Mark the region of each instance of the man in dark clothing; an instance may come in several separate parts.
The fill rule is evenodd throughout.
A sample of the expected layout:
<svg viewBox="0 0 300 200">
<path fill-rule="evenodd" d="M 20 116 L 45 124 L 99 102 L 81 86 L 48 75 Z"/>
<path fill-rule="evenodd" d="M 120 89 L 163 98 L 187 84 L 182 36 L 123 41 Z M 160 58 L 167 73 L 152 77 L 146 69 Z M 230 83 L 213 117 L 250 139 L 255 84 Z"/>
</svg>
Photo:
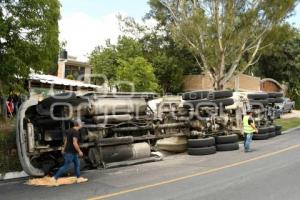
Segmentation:
<svg viewBox="0 0 300 200">
<path fill-rule="evenodd" d="M 73 128 L 70 129 L 66 131 L 66 139 L 64 140 L 64 144 L 62 149 L 62 153 L 64 157 L 64 164 L 57 172 L 52 179 L 56 184 L 57 186 L 57 179 L 61 176 L 69 169 L 70 165 L 73 161 L 74 164 L 75 172 L 77 178 L 77 182 L 82 182 L 87 180 L 87 179 L 80 177 L 80 162 L 78 156 L 78 155 L 82 158 L 83 154 L 78 144 L 79 133 L 80 127 L 81 129 L 82 124 L 80 120 L 76 120 L 75 119 Z"/>
</svg>

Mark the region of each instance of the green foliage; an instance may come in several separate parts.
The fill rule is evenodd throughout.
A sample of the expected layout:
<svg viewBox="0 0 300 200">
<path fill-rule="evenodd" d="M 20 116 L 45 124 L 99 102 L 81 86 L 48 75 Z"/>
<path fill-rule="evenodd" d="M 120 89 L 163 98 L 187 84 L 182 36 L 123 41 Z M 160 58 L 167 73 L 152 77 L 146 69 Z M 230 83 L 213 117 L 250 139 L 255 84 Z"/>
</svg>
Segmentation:
<svg viewBox="0 0 300 200">
<path fill-rule="evenodd" d="M 158 24 L 157 26 L 149 28 L 144 24 L 140 24 L 134 21 L 134 19 L 129 17 L 125 18 L 119 17 L 123 30 L 125 33 L 136 36 L 138 38 L 140 38 L 136 40 L 142 45 L 143 53 L 143 57 L 149 62 L 153 65 L 155 74 L 163 93 L 170 93 L 174 94 L 182 92 L 183 80 L 183 74 L 198 74 L 202 71 L 198 66 L 195 58 L 186 48 L 177 44 L 173 39 L 168 31 L 163 28 L 161 24 Z M 149 13 L 145 19 L 150 17 Z"/>
<path fill-rule="evenodd" d="M 26 79 L 31 70 L 48 72 L 52 67 L 57 65 L 57 58 L 59 49 L 58 34 L 58 22 L 60 15 L 60 5 L 58 0 L 24 0 L 20 1 L 8 0 L 0 2 L 0 78 L 0 93 L 5 93 L 15 89 L 16 84 L 20 85 L 24 82 L 21 79 Z"/>
<path fill-rule="evenodd" d="M 94 74 L 105 75 L 110 85 L 112 85 L 117 79 L 117 70 L 120 65 L 119 60 L 126 60 L 129 58 L 133 58 L 137 56 L 142 56 L 142 48 L 140 44 L 135 40 L 131 38 L 123 36 L 125 37 L 119 37 L 117 45 L 111 44 L 109 40 L 106 42 L 106 46 L 102 46 L 96 47 L 90 56 L 89 61 L 92 66 Z M 100 84 L 106 80 L 99 80 L 101 81 L 96 83 Z"/>
<path fill-rule="evenodd" d="M 72 74 L 68 74 L 70 75 L 67 75 L 66 79 L 73 80 L 74 80 L 74 78 Z"/>
<path fill-rule="evenodd" d="M 172 36 L 177 43 L 186 47 L 200 60 L 199 67 L 209 72 L 214 81 L 216 89 L 223 89 L 224 85 L 233 75 L 244 72 L 249 66 L 253 65 L 268 33 L 272 32 L 272 27 L 282 22 L 295 7 L 296 0 L 278 1 L 274 0 L 268 1 L 243 1 L 228 0 L 224 1 L 214 0 L 207 1 L 207 0 L 186 1 L 176 0 L 150 0 L 151 11 L 149 16 L 154 18 L 173 35 Z"/>
<path fill-rule="evenodd" d="M 296 110 L 300 110 L 300 97 L 298 96 L 294 99 L 295 103 L 295 108 Z"/>
<path fill-rule="evenodd" d="M 250 69 L 255 75 L 268 78 L 272 78 L 282 83 L 287 84 L 288 88 L 288 96 L 294 100 L 296 100 L 300 93 L 300 81 L 299 77 L 300 71 L 300 33 L 296 31 L 292 28 L 285 25 L 281 33 L 278 34 L 283 36 L 279 39 L 273 42 L 272 46 L 263 52 L 257 64 Z"/>
<path fill-rule="evenodd" d="M 9 119 L 5 120 L 0 118 L 0 174 L 2 173 L 16 171 L 20 171 L 23 169 L 22 168 L 19 161 L 17 153 L 16 141 L 15 126 L 15 119 Z"/>
<path fill-rule="evenodd" d="M 199 73 L 200 70 L 197 65 L 195 59 L 191 53 L 184 48 L 177 45 L 172 39 L 169 35 L 161 35 L 155 31 L 150 33 L 145 34 L 140 40 L 141 44 L 143 42 L 144 56 L 150 62 L 151 62 L 155 70 L 154 72 L 164 93 L 178 93 L 182 91 L 183 79 L 184 74 L 190 74 Z"/>
<path fill-rule="evenodd" d="M 137 57 L 133 58 L 129 58 L 126 62 L 126 60 L 120 60 L 120 66 L 117 70 L 117 75 L 119 80 L 124 81 L 129 81 L 127 82 L 133 84 L 131 85 L 124 82 L 124 84 L 119 84 L 121 91 L 127 91 L 131 92 L 135 91 L 140 92 L 146 91 L 159 92 L 159 87 L 155 76 L 154 73 L 152 65 L 148 62 L 142 57 Z"/>
<path fill-rule="evenodd" d="M 289 129 L 294 128 L 298 126 L 300 126 L 300 118 L 291 118 L 287 119 L 279 119 L 275 120 L 275 123 L 282 126 L 282 131 L 285 131 Z"/>
<path fill-rule="evenodd" d="M 118 42 L 116 45 L 111 44 L 108 40 L 105 47 L 101 46 L 96 48 L 92 53 L 90 57 L 90 62 L 93 68 L 94 74 L 105 75 L 110 85 L 113 85 L 117 83 L 118 87 L 123 91 L 131 91 L 133 87 L 128 84 L 124 84 L 118 85 L 118 81 L 124 81 L 131 82 L 134 86 L 135 91 L 158 91 L 159 89 L 152 65 L 143 57 L 143 48 L 142 43 L 129 37 L 123 36 L 124 37 L 119 37 Z"/>
</svg>

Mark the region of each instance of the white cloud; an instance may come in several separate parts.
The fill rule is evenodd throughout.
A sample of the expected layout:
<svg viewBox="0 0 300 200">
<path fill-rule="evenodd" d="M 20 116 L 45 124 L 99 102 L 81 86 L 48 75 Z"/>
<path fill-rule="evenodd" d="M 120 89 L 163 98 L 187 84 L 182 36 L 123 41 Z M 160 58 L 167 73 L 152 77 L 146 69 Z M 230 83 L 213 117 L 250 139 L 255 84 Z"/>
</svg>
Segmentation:
<svg viewBox="0 0 300 200">
<path fill-rule="evenodd" d="M 96 46 L 105 44 L 105 39 L 110 39 L 114 43 L 116 42 L 118 37 L 121 33 L 119 26 L 118 20 L 116 16 L 119 13 L 112 13 L 108 15 L 99 17 L 92 17 L 82 12 L 76 12 L 78 13 L 73 13 L 67 16 L 63 16 L 59 23 L 60 29 L 60 41 L 67 41 L 66 49 L 68 50 L 69 55 L 75 56 L 82 60 L 87 60 L 88 56 Z"/>
</svg>

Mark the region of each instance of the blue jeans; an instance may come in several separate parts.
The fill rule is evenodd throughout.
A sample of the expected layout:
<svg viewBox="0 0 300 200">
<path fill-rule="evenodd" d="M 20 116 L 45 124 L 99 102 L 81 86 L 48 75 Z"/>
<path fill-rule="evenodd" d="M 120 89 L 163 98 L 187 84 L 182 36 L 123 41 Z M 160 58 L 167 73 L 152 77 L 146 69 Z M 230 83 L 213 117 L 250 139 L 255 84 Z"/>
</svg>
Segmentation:
<svg viewBox="0 0 300 200">
<path fill-rule="evenodd" d="M 78 179 L 79 176 L 80 178 L 80 162 L 77 154 L 69 153 L 65 153 L 64 156 L 64 165 L 61 167 L 59 169 L 54 176 L 55 179 L 57 179 L 63 175 L 69 168 L 71 163 L 73 162 L 74 164 L 75 173 Z"/>
<path fill-rule="evenodd" d="M 245 133 L 244 136 L 244 147 L 245 151 L 250 151 L 250 145 L 252 141 L 252 139 L 253 133 Z"/>
</svg>

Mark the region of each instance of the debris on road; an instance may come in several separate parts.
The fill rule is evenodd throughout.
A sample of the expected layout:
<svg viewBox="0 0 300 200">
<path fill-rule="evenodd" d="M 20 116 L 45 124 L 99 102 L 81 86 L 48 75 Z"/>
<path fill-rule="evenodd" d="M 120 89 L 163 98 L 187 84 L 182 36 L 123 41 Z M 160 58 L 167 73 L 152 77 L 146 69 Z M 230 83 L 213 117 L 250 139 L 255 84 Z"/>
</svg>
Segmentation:
<svg viewBox="0 0 300 200">
<path fill-rule="evenodd" d="M 29 180 L 24 184 L 35 186 L 46 186 L 50 187 L 64 185 L 71 185 L 71 184 L 87 182 L 89 180 L 85 179 L 80 179 L 82 178 L 77 179 L 77 177 L 63 177 L 58 179 L 56 183 L 51 180 L 52 178 L 48 176 L 41 178 L 34 178 Z"/>
</svg>

